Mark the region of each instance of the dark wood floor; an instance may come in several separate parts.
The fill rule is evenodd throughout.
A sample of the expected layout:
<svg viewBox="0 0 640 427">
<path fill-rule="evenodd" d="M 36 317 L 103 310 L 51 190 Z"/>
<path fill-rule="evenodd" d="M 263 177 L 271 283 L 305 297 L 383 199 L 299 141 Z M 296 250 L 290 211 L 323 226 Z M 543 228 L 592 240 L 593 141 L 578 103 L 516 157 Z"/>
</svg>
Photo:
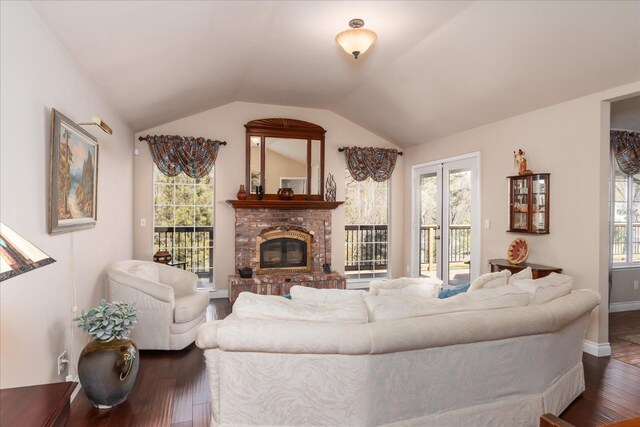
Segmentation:
<svg viewBox="0 0 640 427">
<path fill-rule="evenodd" d="M 635 310 L 626 312 L 610 313 L 609 318 L 609 329 L 610 343 L 612 350 L 612 358 L 628 363 L 640 368 L 640 345 L 635 344 L 630 342 L 618 339 L 619 336 L 640 334 L 640 310 Z"/>
<path fill-rule="evenodd" d="M 81 390 L 74 400 L 71 409 L 71 426 L 169 426 L 184 427 L 208 426 L 210 422 L 208 381 L 205 372 L 205 365 L 202 350 L 192 345 L 181 351 L 141 351 L 140 367 L 136 383 L 126 402 L 109 410 L 94 409 Z M 600 426 L 611 422 L 640 416 L 640 368 L 612 358 L 598 358 L 584 353 L 586 391 L 572 403 L 562 415 L 562 419 L 580 427 Z M 209 319 L 222 319 L 232 311 L 228 300 L 212 300 L 207 313 Z"/>
</svg>

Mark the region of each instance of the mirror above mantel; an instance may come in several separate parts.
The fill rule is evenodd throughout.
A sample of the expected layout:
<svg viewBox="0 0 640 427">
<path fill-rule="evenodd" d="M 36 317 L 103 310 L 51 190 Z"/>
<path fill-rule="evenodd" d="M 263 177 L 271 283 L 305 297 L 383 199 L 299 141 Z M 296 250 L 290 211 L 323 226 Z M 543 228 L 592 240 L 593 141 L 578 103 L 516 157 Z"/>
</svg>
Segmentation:
<svg viewBox="0 0 640 427">
<path fill-rule="evenodd" d="M 256 190 L 258 185 L 262 185 L 265 192 L 265 199 L 276 199 L 279 188 L 291 188 L 294 192 L 294 200 L 322 201 L 324 190 L 324 169 L 325 129 L 315 124 L 299 120 L 282 118 L 268 118 L 250 121 L 246 125 L 246 188 L 249 193 L 248 200 L 257 200 Z"/>
</svg>

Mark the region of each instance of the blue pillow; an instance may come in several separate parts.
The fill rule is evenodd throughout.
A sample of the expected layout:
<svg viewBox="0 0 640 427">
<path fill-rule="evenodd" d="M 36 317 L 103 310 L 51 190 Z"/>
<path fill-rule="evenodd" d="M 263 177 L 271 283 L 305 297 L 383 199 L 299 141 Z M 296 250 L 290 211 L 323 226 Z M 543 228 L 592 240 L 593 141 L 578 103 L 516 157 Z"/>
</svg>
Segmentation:
<svg viewBox="0 0 640 427">
<path fill-rule="evenodd" d="M 282 295 L 283 297 L 291 300 L 292 298 L 291 299 L 291 294 L 289 293 L 287 294 Z"/>
<path fill-rule="evenodd" d="M 463 285 L 455 287 L 452 289 L 443 289 L 443 290 L 439 292 L 438 297 L 440 299 L 448 298 L 458 294 L 461 293 L 465 292 L 469 289 L 470 285 L 471 284 L 466 284 L 468 285 Z"/>
</svg>

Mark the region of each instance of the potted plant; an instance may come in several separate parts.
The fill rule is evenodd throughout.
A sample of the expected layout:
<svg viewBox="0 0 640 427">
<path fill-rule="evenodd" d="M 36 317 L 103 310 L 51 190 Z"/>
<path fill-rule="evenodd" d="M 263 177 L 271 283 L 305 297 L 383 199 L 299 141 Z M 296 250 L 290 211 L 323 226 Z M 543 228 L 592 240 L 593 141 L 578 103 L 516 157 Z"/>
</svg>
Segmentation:
<svg viewBox="0 0 640 427">
<path fill-rule="evenodd" d="M 102 300 L 98 306 L 73 319 L 84 332 L 90 334 L 93 339 L 85 346 L 80 355 L 78 365 L 78 373 L 80 382 L 88 398 L 95 407 L 102 409 L 115 406 L 125 401 L 134 384 L 138 369 L 139 361 L 139 355 L 136 345 L 127 337 L 137 320 L 135 304 L 117 301 L 109 302 Z"/>
</svg>

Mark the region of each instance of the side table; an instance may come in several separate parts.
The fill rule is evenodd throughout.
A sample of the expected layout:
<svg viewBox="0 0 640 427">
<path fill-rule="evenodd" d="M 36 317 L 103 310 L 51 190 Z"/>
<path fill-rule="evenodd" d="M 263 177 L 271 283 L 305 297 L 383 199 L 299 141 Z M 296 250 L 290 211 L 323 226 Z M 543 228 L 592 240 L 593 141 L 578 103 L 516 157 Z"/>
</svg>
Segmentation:
<svg viewBox="0 0 640 427">
<path fill-rule="evenodd" d="M 529 263 L 511 264 L 507 259 L 491 259 L 489 262 L 491 268 L 491 272 L 496 272 L 504 270 L 509 270 L 513 274 L 514 274 L 527 268 L 527 267 L 531 267 L 533 280 L 549 275 L 551 272 L 562 273 L 562 268 L 548 266 L 537 264 Z"/>
<path fill-rule="evenodd" d="M 56 383 L 4 389 L 0 390 L 0 426 L 47 426 L 59 427 L 68 425 L 70 417 L 70 397 L 75 388 L 76 382 Z"/>
</svg>

